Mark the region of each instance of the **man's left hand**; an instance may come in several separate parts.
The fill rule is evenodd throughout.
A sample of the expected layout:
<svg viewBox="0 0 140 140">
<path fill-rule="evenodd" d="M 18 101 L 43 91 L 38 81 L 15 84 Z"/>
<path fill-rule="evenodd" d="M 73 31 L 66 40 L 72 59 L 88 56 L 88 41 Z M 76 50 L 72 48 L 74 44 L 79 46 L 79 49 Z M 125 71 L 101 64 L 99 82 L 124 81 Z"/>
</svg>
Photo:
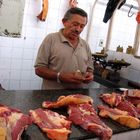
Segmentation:
<svg viewBox="0 0 140 140">
<path fill-rule="evenodd" d="M 93 72 L 86 72 L 85 77 L 84 83 L 88 83 L 92 81 L 93 81 L 94 77 Z"/>
</svg>

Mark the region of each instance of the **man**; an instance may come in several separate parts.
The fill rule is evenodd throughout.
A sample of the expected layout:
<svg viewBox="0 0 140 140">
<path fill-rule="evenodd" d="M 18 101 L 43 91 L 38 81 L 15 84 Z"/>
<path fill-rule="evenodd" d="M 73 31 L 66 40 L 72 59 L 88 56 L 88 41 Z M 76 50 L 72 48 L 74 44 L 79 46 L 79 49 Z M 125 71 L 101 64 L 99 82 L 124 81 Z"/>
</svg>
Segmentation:
<svg viewBox="0 0 140 140">
<path fill-rule="evenodd" d="M 86 84 L 93 80 L 93 65 L 91 52 L 89 47 L 87 43 L 81 38 L 80 39 L 80 34 L 83 30 L 86 24 L 88 19 L 87 14 L 85 11 L 79 8 L 72 8 L 67 11 L 62 20 L 64 26 L 63 30 L 62 28 L 59 32 L 49 34 L 44 40 L 41 45 L 39 49 L 35 65 L 35 73 L 39 76 L 43 78 L 42 90 L 43 89 L 64 89 L 79 88 L 83 88 L 85 84 Z"/>
</svg>

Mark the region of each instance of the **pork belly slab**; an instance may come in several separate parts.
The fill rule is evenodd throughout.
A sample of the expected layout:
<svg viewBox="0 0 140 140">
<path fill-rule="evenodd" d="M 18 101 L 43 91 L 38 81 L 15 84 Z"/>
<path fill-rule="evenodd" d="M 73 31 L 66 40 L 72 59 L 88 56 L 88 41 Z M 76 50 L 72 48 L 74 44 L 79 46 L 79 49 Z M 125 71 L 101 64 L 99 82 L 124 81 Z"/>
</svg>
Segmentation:
<svg viewBox="0 0 140 140">
<path fill-rule="evenodd" d="M 73 94 L 75 95 L 61 96 L 57 99 L 58 100 L 54 102 L 46 101 L 43 102 L 42 105 L 44 108 L 57 108 L 67 106 L 71 104 L 77 104 L 86 103 L 93 104 L 93 99 L 90 97 L 86 95 L 78 94 Z"/>
<path fill-rule="evenodd" d="M 125 126 L 132 128 L 139 128 L 140 126 L 140 120 L 137 118 L 129 115 L 127 111 L 123 111 L 116 108 L 111 108 L 101 105 L 99 107 L 98 105 L 99 113 L 99 114 L 101 117 L 110 118 L 115 121 Z"/>
<path fill-rule="evenodd" d="M 19 109 L 10 108 L 10 107 L 4 105 L 0 105 L 0 131 L 1 129 L 0 134 L 1 134 L 0 136 L 0 140 L 19 140 L 21 139 L 21 135 L 24 130 L 25 129 L 32 123 L 30 117 L 28 115 L 24 115 Z"/>
<path fill-rule="evenodd" d="M 68 135 L 72 132 L 70 131 L 71 121 L 67 120 L 66 117 L 50 110 L 44 109 L 46 110 L 44 110 L 40 108 L 35 110 L 30 110 L 30 114 L 33 121 L 43 132 L 47 134 L 48 137 L 52 140 L 66 140 L 68 139 Z"/>
<path fill-rule="evenodd" d="M 80 126 L 84 129 L 86 130 L 94 133 L 102 139 L 100 140 L 109 140 L 111 138 L 112 134 L 112 130 L 106 125 L 105 124 L 105 123 L 101 121 L 95 110 L 92 106 L 93 105 L 87 104 L 89 103 L 85 103 L 83 104 L 79 104 L 75 105 L 77 104 L 69 105 L 68 111 L 69 117 L 69 118 L 75 125 L 79 125 Z"/>
</svg>

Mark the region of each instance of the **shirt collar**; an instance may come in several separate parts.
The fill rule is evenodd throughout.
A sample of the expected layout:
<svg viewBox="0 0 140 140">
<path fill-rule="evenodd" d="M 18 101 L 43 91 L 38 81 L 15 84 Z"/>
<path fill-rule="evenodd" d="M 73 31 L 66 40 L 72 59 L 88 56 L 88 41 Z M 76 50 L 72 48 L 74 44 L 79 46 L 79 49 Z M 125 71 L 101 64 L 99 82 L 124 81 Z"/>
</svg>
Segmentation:
<svg viewBox="0 0 140 140">
<path fill-rule="evenodd" d="M 59 31 L 60 37 L 62 42 L 69 42 L 62 33 L 62 30 L 64 29 L 60 29 Z"/>
</svg>

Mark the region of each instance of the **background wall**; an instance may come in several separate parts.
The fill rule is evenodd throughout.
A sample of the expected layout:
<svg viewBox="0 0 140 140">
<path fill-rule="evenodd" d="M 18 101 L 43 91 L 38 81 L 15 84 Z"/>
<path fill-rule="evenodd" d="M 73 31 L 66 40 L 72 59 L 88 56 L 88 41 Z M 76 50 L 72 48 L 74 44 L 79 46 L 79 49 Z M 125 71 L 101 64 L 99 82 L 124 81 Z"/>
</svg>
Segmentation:
<svg viewBox="0 0 140 140">
<path fill-rule="evenodd" d="M 63 16 L 63 15 L 68 8 L 68 4 L 69 0 L 49 0 L 49 9 L 47 18 L 45 22 L 38 21 L 36 17 L 40 12 L 41 10 L 41 1 L 43 0 L 26 0 L 25 3 L 24 15 L 22 32 L 22 36 L 21 38 L 17 38 L 1 37 L 0 35 L 0 82 L 5 89 L 10 89 L 10 90 L 14 89 L 18 90 L 18 89 L 22 90 L 23 89 L 40 89 L 42 79 L 35 75 L 34 70 L 34 64 L 36 56 L 39 46 L 40 45 L 42 41 L 48 33 L 58 31 L 62 26 L 61 20 Z M 121 71 L 121 75 L 132 80 L 140 82 L 140 63 L 139 59 L 135 59 L 133 56 L 129 55 L 125 55 L 113 52 L 109 52 L 109 56 L 110 58 L 119 57 L 123 57 L 127 58 L 128 61 L 132 62 L 132 65 L 128 68 Z M 78 6 L 82 8 L 88 12 L 89 16 L 89 21 L 91 17 L 91 15 L 92 7 L 95 0 L 88 0 L 84 1 L 82 0 L 78 0 Z M 99 37 L 94 34 L 99 33 L 97 29 L 93 35 L 91 32 L 89 42 L 92 52 L 94 52 L 94 47 L 98 45 L 98 44 Z M 88 25 L 87 26 L 82 34 L 83 38 L 87 39 L 87 35 L 89 30 Z M 100 10 L 98 10 L 100 14 L 104 14 L 104 11 Z M 93 43 L 91 37 L 92 39 L 93 37 L 96 42 L 97 43 Z"/>
</svg>

